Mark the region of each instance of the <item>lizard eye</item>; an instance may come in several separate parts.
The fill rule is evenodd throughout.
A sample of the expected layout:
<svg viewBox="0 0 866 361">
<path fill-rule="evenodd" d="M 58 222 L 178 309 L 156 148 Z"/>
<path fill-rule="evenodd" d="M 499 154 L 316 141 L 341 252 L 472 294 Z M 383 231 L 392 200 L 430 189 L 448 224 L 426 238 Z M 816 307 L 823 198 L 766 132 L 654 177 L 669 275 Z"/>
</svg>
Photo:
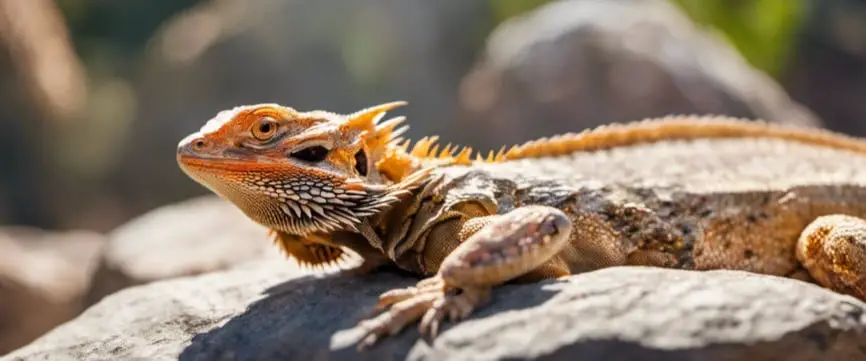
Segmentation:
<svg viewBox="0 0 866 361">
<path fill-rule="evenodd" d="M 273 137 L 277 130 L 278 124 L 272 119 L 268 118 L 264 118 L 255 123 L 251 130 L 252 134 L 257 140 L 264 141 L 269 139 Z"/>
<path fill-rule="evenodd" d="M 311 146 L 292 153 L 289 155 L 292 157 L 301 160 L 309 162 L 319 162 L 325 159 L 329 152 L 329 150 L 322 146 Z"/>
<path fill-rule="evenodd" d="M 355 163 L 356 161 L 355 167 L 356 171 L 362 176 L 366 176 L 368 171 L 368 164 L 367 157 L 364 150 L 362 149 L 355 154 Z"/>
</svg>

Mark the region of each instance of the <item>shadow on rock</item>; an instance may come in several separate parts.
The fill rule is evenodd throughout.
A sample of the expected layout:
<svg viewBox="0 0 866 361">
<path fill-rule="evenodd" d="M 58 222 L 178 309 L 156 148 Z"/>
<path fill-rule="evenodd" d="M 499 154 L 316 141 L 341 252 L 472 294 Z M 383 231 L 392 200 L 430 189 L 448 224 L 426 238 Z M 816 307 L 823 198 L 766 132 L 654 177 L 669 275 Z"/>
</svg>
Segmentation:
<svg viewBox="0 0 866 361">
<path fill-rule="evenodd" d="M 737 271 L 690 271 L 633 267 L 615 267 L 576 275 L 554 281 L 499 287 L 494 291 L 492 302 L 465 321 L 446 327 L 432 342 L 421 339 L 414 327 L 381 342 L 372 349 L 359 354 L 353 345 L 363 335 L 356 322 L 367 316 L 381 291 L 414 284 L 418 279 L 382 271 L 364 277 L 304 276 L 275 262 L 223 272 L 132 287 L 105 298 L 78 317 L 4 358 L 10 360 L 126 360 L 133 359 L 228 360 L 549 360 L 594 359 L 642 361 L 675 360 L 725 361 L 736 360 L 783 360 L 787 361 L 866 360 L 866 303 L 805 282 Z"/>
<path fill-rule="evenodd" d="M 193 337 L 192 342 L 180 355 L 180 361 L 203 360 L 326 360 L 337 359 L 404 360 L 416 348 L 431 348 L 430 341 L 421 338 L 414 323 L 398 335 L 384 339 L 371 349 L 360 353 L 354 347 L 363 331 L 356 327 L 358 322 L 370 316 L 379 294 L 393 288 L 411 286 L 418 280 L 393 273 L 381 273 L 367 276 L 338 276 L 324 277 L 308 276 L 294 279 L 272 287 L 265 291 L 264 298 L 252 303 L 244 312 L 230 319 L 222 326 Z M 511 290 L 526 287 L 518 285 L 503 287 L 494 292 L 494 300 L 454 328 L 472 327 L 473 321 L 495 316 L 499 312 L 536 306 L 551 298 L 555 293 L 537 289 L 540 285 L 529 286 L 537 290 L 526 293 L 519 301 L 498 295 L 508 295 Z M 440 338 L 452 329 L 452 324 L 446 323 L 440 333 Z"/>
</svg>

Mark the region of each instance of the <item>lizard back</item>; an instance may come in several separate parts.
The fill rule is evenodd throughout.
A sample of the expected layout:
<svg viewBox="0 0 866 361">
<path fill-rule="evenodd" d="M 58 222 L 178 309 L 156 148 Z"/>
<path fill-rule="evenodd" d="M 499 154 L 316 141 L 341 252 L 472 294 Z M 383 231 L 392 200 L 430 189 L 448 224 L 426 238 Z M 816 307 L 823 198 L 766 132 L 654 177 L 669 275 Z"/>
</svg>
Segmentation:
<svg viewBox="0 0 866 361">
<path fill-rule="evenodd" d="M 799 270 L 794 250 L 800 231 L 817 216 L 835 213 L 866 217 L 866 154 L 853 149 L 774 137 L 727 138 L 722 137 L 651 141 L 597 150 L 579 151 L 558 155 L 442 167 L 436 170 L 446 178 L 439 190 L 445 197 L 470 198 L 467 194 L 488 193 L 495 201 L 497 213 L 503 214 L 521 205 L 542 204 L 565 210 L 575 224 L 570 247 L 563 251 L 558 260 L 568 265 L 574 273 L 618 264 L 641 264 L 692 269 L 738 269 L 774 275 L 788 275 Z"/>
</svg>

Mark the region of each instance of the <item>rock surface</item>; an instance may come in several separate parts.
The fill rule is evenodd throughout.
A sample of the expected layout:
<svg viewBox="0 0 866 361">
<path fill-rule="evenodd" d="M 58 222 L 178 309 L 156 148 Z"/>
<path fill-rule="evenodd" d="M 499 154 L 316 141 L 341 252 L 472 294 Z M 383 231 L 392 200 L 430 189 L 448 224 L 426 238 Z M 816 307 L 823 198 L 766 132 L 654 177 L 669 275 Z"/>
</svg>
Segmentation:
<svg viewBox="0 0 866 361">
<path fill-rule="evenodd" d="M 151 359 L 210 360 L 347 360 L 446 359 L 450 360 L 561 359 L 650 360 L 851 360 L 866 357 L 866 303 L 798 281 L 729 271 L 697 272 L 642 268 L 613 268 L 537 284 L 511 285 L 496 290 L 492 304 L 458 325 L 446 327 L 432 343 L 421 340 L 412 328 L 364 353 L 357 353 L 352 344 L 361 334 L 354 326 L 375 302 L 377 294 L 389 288 L 410 285 L 414 279 L 384 272 L 361 277 L 304 276 L 287 262 L 270 261 L 253 267 L 137 286 L 109 296 L 75 320 L 61 326 L 31 344 L 9 355 L 5 360 Z"/>
<path fill-rule="evenodd" d="M 269 240 L 266 229 L 250 220 L 231 204 L 215 196 L 203 196 L 153 210 L 115 229 L 109 236 L 109 243 L 103 255 L 88 296 L 88 303 L 92 304 L 106 295 L 127 287 L 154 281 L 227 269 L 247 262 L 265 257 L 280 257 L 278 250 Z"/>
<path fill-rule="evenodd" d="M 51 232 L 27 228 L 0 228 L 0 356 L 31 341 L 48 330 L 78 315 L 85 307 L 84 299 L 101 250 L 105 242 L 104 236 L 87 231 Z"/>
<path fill-rule="evenodd" d="M 483 134 L 490 139 L 484 146 L 498 149 L 502 142 L 513 143 L 563 132 L 576 131 L 603 124 L 676 114 L 717 114 L 764 119 L 768 121 L 819 127 L 821 121 L 807 109 L 793 101 L 773 79 L 750 65 L 730 46 L 697 26 L 667 0 L 564 0 L 552 2 L 531 12 L 503 23 L 489 37 L 483 55 L 472 71 L 464 78 L 460 95 L 465 117 L 473 120 L 459 129 L 469 134 Z"/>
</svg>

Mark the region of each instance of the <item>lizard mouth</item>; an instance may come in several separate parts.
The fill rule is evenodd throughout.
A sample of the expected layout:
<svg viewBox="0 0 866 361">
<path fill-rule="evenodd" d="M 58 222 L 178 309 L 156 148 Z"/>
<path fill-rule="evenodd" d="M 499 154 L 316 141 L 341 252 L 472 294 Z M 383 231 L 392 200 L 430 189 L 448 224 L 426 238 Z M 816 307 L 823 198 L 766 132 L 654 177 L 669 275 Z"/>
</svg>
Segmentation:
<svg viewBox="0 0 866 361">
<path fill-rule="evenodd" d="M 216 144 L 197 133 L 193 133 L 180 141 L 177 147 L 176 155 L 177 161 L 182 168 L 191 168 L 206 169 L 220 171 L 228 171 L 249 169 L 250 164 L 266 164 L 270 162 L 266 159 L 258 159 L 253 155 L 239 149 L 235 149 Z"/>
<path fill-rule="evenodd" d="M 215 157 L 204 156 L 181 155 L 180 153 L 177 157 L 178 163 L 184 168 L 198 169 L 216 171 L 237 171 L 245 168 L 249 168 L 249 162 L 240 160 Z"/>
<path fill-rule="evenodd" d="M 248 172 L 252 170 L 258 170 L 265 171 L 275 169 L 279 167 L 275 162 L 264 157 L 256 157 L 255 155 L 232 149 L 227 149 L 220 151 L 214 151 L 201 152 L 194 149 L 196 143 L 182 141 L 179 145 L 177 150 L 176 157 L 177 162 L 182 170 L 191 176 L 201 172 L 208 173 L 214 173 L 215 175 Z"/>
<path fill-rule="evenodd" d="M 296 235 L 305 235 L 317 232 L 328 233 L 338 231 L 358 232 L 358 227 L 364 218 L 380 213 L 399 201 L 403 195 L 422 185 L 426 179 L 426 172 L 390 186 L 366 184 L 334 179 L 317 182 L 315 189 L 307 184 L 309 180 L 270 180 L 262 185 L 248 183 L 251 179 L 255 181 L 256 174 L 271 174 L 261 170 L 261 165 L 274 167 L 273 173 L 279 173 L 279 164 L 258 164 L 255 169 L 250 169 L 250 163 L 231 159 L 216 159 L 179 155 L 178 160 L 183 170 L 195 180 L 219 195 L 232 201 L 252 219 L 273 229 Z"/>
</svg>

